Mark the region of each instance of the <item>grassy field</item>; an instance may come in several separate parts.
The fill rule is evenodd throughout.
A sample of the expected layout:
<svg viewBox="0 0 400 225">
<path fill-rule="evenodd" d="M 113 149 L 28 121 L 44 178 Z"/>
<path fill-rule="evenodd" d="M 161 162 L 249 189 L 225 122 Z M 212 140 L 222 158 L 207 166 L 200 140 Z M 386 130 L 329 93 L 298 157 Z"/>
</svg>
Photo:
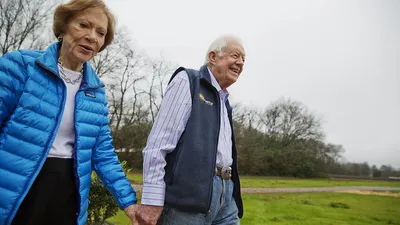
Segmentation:
<svg viewBox="0 0 400 225">
<path fill-rule="evenodd" d="M 245 176 L 241 176 L 241 187 L 258 188 L 267 188 L 290 187 L 322 187 L 345 186 L 381 186 L 396 187 L 400 187 L 400 182 L 392 181 L 368 180 L 356 180 L 334 179 L 299 179 L 287 178 L 267 177 Z M 143 178 L 142 173 L 131 173 L 126 176 L 132 181 L 137 184 L 141 184 L 143 182 Z"/>
<path fill-rule="evenodd" d="M 143 177 L 142 173 L 133 172 L 135 173 L 130 172 L 132 173 L 128 173 L 127 176 L 128 179 L 132 181 L 131 182 L 138 184 L 142 184 L 143 182 Z"/>
<path fill-rule="evenodd" d="M 263 188 L 293 187 L 323 187 L 346 186 L 379 186 L 396 187 L 400 187 L 400 182 L 396 181 L 369 180 L 356 180 L 334 179 L 295 179 L 287 178 L 265 177 L 241 176 L 241 187 L 250 187 L 254 188 L 258 187 Z"/>
<path fill-rule="evenodd" d="M 245 214 L 241 221 L 241 225 L 259 225 L 268 224 L 291 225 L 361 225 L 369 224 L 373 225 L 384 224 L 391 224 L 400 225 L 400 198 L 392 197 L 369 195 L 364 195 L 341 193 L 308 193 L 306 194 L 244 194 L 243 197 L 245 210 Z M 127 218 L 122 211 L 108 221 L 118 225 L 130 224 Z"/>
<path fill-rule="evenodd" d="M 400 198 L 381 196 L 338 193 L 309 193 L 305 194 L 266 194 L 262 195 L 252 194 L 248 194 L 244 195 L 245 217 L 241 220 L 241 224 L 265 224 L 296 225 L 304 224 L 327 225 L 362 225 L 369 224 L 373 225 L 384 224 L 395 224 L 400 225 Z"/>
</svg>

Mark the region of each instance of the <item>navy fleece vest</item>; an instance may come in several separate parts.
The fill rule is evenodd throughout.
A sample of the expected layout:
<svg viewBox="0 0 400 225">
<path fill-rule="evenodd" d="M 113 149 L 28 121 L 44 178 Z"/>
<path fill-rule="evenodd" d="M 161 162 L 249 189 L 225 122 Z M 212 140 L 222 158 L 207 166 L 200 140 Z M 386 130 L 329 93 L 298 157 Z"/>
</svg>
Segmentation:
<svg viewBox="0 0 400 225">
<path fill-rule="evenodd" d="M 206 66 L 202 66 L 199 71 L 182 67 L 178 68 L 172 76 L 170 81 L 174 78 L 176 74 L 183 70 L 187 72 L 190 84 L 192 99 L 192 105 L 191 114 L 185 129 L 179 140 L 175 150 L 166 156 L 167 164 L 165 168 L 165 177 L 166 187 L 165 204 L 184 211 L 202 213 L 207 213 L 210 209 L 212 190 L 213 176 L 215 175 L 216 157 L 220 124 L 220 99 L 217 90 L 212 86 L 210 75 Z M 232 170 L 232 180 L 234 183 L 234 196 L 239 212 L 239 217 L 243 217 L 243 209 L 240 191 L 240 184 L 237 167 L 237 155 L 232 128 L 232 152 L 233 161 Z M 232 109 L 227 100 L 226 105 L 231 126 L 232 127 Z"/>
</svg>

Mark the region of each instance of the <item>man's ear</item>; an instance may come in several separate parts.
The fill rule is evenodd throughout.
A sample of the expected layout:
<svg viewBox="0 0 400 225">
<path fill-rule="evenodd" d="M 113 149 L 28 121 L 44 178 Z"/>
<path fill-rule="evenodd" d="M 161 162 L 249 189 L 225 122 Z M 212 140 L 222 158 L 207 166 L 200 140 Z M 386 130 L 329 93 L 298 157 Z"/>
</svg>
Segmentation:
<svg viewBox="0 0 400 225">
<path fill-rule="evenodd" d="M 215 51 L 211 51 L 208 53 L 208 57 L 210 64 L 215 64 L 217 57 L 217 53 Z"/>
</svg>

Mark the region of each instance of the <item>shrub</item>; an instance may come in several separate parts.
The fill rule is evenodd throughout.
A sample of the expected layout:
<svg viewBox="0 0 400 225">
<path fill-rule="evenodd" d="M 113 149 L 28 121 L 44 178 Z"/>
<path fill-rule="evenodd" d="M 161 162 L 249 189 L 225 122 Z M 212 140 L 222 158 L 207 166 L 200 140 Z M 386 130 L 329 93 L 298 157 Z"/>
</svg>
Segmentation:
<svg viewBox="0 0 400 225">
<path fill-rule="evenodd" d="M 106 189 L 98 176 L 94 172 L 92 175 L 90 191 L 89 196 L 88 216 L 87 223 L 89 225 L 104 225 L 108 224 L 105 219 L 115 216 L 119 209 L 117 204 L 110 192 Z M 126 175 L 130 170 L 126 168 L 126 161 L 122 161 L 122 168 Z"/>
</svg>

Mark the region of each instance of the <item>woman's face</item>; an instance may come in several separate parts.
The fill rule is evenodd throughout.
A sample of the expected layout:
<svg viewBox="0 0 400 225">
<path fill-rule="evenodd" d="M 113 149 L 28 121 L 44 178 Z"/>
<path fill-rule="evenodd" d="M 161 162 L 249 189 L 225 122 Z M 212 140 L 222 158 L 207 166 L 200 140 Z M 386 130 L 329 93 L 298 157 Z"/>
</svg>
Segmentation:
<svg viewBox="0 0 400 225">
<path fill-rule="evenodd" d="M 107 16 L 101 8 L 89 8 L 79 13 L 74 17 L 70 21 L 67 25 L 66 32 L 60 36 L 63 38 L 62 45 L 61 54 L 64 65 L 69 64 L 73 67 L 73 65 L 80 64 L 80 65 L 90 60 L 94 56 L 95 56 L 102 46 L 103 46 L 107 32 L 108 20 Z"/>
</svg>

